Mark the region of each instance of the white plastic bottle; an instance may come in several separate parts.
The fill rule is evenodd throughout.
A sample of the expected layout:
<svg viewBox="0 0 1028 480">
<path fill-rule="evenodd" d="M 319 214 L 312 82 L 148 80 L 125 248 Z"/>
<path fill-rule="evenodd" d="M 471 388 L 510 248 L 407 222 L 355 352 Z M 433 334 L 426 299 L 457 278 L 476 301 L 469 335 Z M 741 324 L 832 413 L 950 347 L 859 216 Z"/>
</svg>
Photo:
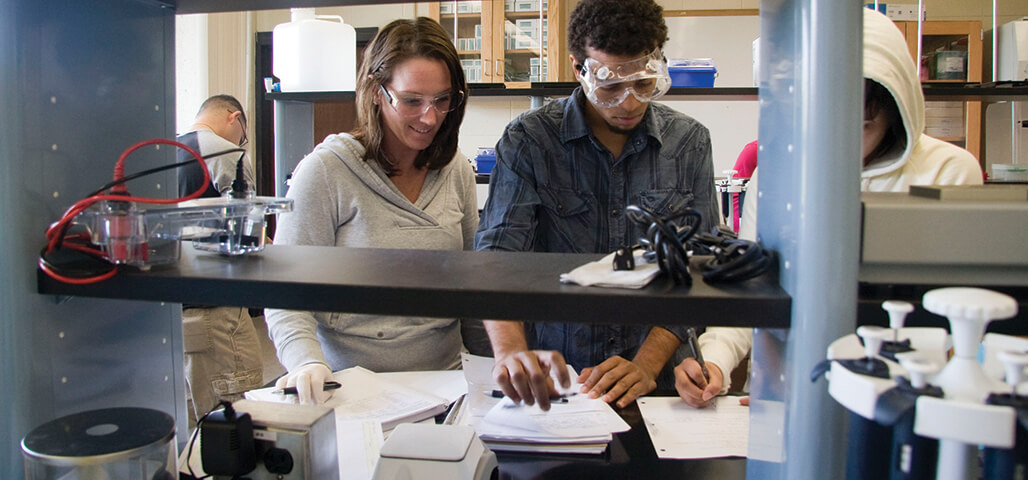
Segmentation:
<svg viewBox="0 0 1028 480">
<path fill-rule="evenodd" d="M 281 92 L 311 91 L 355 91 L 356 53 L 356 33 L 353 27 L 344 23 L 342 17 L 331 15 L 315 15 L 314 8 L 292 8 L 291 13 L 291 22 L 277 25 L 273 30 L 273 72 L 280 80 Z"/>
</svg>

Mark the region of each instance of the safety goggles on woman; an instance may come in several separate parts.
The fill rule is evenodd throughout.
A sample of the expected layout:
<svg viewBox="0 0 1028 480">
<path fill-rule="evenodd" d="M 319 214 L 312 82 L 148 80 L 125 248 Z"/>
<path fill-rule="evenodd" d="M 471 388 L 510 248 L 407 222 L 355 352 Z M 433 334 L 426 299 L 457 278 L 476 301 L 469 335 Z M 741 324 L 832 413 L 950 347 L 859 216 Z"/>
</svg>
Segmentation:
<svg viewBox="0 0 1028 480">
<path fill-rule="evenodd" d="M 606 64 L 589 57 L 581 64 L 576 66 L 580 74 L 579 80 L 588 99 L 594 104 L 600 107 L 610 108 L 620 105 L 630 93 L 641 102 L 649 102 L 665 94 L 669 89 L 671 82 L 666 63 L 660 49 L 656 48 L 650 54 L 627 62 Z"/>
<path fill-rule="evenodd" d="M 415 117 L 423 115 L 427 112 L 429 108 L 433 108 L 439 113 L 444 115 L 456 109 L 463 103 L 464 95 L 462 91 L 449 92 L 445 92 L 434 97 L 427 97 L 415 94 L 396 94 L 389 91 L 384 85 L 380 85 L 382 91 L 386 99 L 401 116 L 408 117 Z"/>
</svg>

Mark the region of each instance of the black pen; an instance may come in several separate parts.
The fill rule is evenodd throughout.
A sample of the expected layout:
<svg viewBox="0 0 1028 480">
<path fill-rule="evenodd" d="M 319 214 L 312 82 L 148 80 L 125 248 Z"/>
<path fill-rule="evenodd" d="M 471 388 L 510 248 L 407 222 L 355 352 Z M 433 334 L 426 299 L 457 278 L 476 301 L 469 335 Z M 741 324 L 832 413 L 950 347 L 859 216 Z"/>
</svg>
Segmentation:
<svg viewBox="0 0 1028 480">
<path fill-rule="evenodd" d="M 551 402 L 564 403 L 568 403 L 568 399 L 565 397 L 576 395 L 575 391 L 570 393 L 561 395 L 550 396 Z M 494 398 L 504 398 L 505 394 L 500 390 L 492 390 L 491 395 Z"/>
<path fill-rule="evenodd" d="M 687 340 L 691 349 L 693 350 L 695 360 L 699 363 L 704 378 L 709 384 L 710 377 L 708 369 L 702 356 L 702 354 L 698 344 L 698 340 L 695 328 L 690 326 L 687 330 Z"/>
<path fill-rule="evenodd" d="M 275 390 L 271 393 L 279 394 L 290 395 L 297 395 L 298 393 L 296 387 L 286 387 L 282 389 Z M 341 384 L 337 382 L 333 381 L 324 382 L 323 391 L 328 391 L 337 389 L 341 388 Z"/>
</svg>

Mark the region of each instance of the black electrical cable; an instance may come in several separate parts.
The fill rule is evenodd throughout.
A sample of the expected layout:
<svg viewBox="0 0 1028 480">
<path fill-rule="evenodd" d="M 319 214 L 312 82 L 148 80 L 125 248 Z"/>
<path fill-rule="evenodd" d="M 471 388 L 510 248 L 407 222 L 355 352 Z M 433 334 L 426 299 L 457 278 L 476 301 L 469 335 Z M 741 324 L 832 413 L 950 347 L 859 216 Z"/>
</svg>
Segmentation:
<svg viewBox="0 0 1028 480">
<path fill-rule="evenodd" d="M 684 244 L 696 233 L 702 220 L 702 215 L 694 209 L 687 208 L 663 218 L 648 208 L 643 206 L 629 205 L 626 209 L 626 214 L 630 220 L 644 228 L 646 233 L 640 240 L 640 244 L 647 249 L 644 258 L 655 261 L 658 265 L 661 271 L 669 275 L 675 283 L 691 286 L 692 280 L 689 270 L 689 255 Z M 675 221 L 693 219 L 686 226 L 680 227 Z"/>
<path fill-rule="evenodd" d="M 738 282 L 757 276 L 767 271 L 770 267 L 772 262 L 769 254 L 763 249 L 759 243 L 735 238 L 733 234 L 715 228 L 710 234 L 699 234 L 692 238 L 689 243 L 693 250 L 705 254 L 709 254 L 713 257 L 700 265 L 703 275 L 703 279 L 709 283 L 728 282 Z"/>
<path fill-rule="evenodd" d="M 41 258 L 52 270 L 74 278 L 87 278 L 99 273 L 104 273 L 117 267 L 112 265 L 105 266 L 101 263 L 93 263 L 80 259 L 65 259 L 61 262 L 57 262 L 53 254 L 63 247 L 64 238 L 72 224 L 69 222 L 63 226 L 53 252 L 41 254 Z M 87 198 L 101 194 L 116 186 L 135 179 L 163 171 L 186 166 L 198 162 L 195 158 L 187 161 L 160 166 L 132 174 L 110 182 L 99 189 L 87 195 Z M 242 154 L 237 162 L 237 181 L 241 177 L 242 163 L 246 150 L 242 148 L 237 147 L 201 156 L 205 160 L 235 152 L 241 152 Z M 74 262 L 78 267 L 72 267 L 73 272 L 67 271 L 70 262 Z M 89 256 L 82 252 L 78 252 L 78 257 Z M 98 267 L 95 271 L 89 267 Z M 235 181 L 232 185 L 235 189 Z"/>
<path fill-rule="evenodd" d="M 198 163 L 196 159 L 191 159 L 186 161 L 157 167 L 136 173 L 111 182 L 105 185 L 99 189 L 87 195 L 87 197 L 91 196 L 98 195 L 117 185 L 126 183 L 131 180 L 155 173 L 170 169 L 183 167 L 194 163 Z M 246 150 L 242 148 L 237 147 L 202 156 L 204 160 L 234 152 L 241 152 L 245 155 Z M 239 163 L 243 160 L 241 155 Z"/>
<path fill-rule="evenodd" d="M 245 153 L 240 156 L 236 163 L 235 177 L 231 186 L 231 198 L 244 199 L 248 196 L 248 188 L 244 174 L 244 159 Z"/>
</svg>

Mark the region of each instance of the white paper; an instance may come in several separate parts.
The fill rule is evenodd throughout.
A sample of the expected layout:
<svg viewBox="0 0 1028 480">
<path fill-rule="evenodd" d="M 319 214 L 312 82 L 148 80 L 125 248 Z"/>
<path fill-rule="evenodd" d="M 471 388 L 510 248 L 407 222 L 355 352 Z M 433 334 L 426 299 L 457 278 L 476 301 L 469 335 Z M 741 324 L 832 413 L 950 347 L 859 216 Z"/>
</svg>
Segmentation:
<svg viewBox="0 0 1028 480">
<path fill-rule="evenodd" d="M 658 457 L 664 459 L 688 459 L 726 457 L 730 456 L 747 457 L 749 425 L 749 408 L 738 404 L 739 397 L 717 397 L 712 407 L 701 409 L 693 408 L 677 397 L 642 397 L 637 402 Z"/>
<path fill-rule="evenodd" d="M 458 397 L 466 393 L 467 385 L 465 381 L 464 374 L 461 370 L 446 370 L 440 371 L 392 372 L 378 373 L 379 376 L 392 383 L 405 386 L 423 392 L 429 393 L 444 399 L 448 404 L 456 401 Z"/>
<path fill-rule="evenodd" d="M 553 402 L 549 411 L 544 411 L 536 405 L 514 404 L 509 398 L 505 398 L 491 409 L 479 425 L 479 434 L 483 436 L 545 442 L 546 441 L 565 442 L 570 440 L 581 441 L 609 441 L 612 433 L 625 431 L 630 428 L 608 404 L 600 399 L 592 399 L 585 395 L 575 395 L 567 398 L 567 403 Z"/>
</svg>

